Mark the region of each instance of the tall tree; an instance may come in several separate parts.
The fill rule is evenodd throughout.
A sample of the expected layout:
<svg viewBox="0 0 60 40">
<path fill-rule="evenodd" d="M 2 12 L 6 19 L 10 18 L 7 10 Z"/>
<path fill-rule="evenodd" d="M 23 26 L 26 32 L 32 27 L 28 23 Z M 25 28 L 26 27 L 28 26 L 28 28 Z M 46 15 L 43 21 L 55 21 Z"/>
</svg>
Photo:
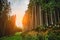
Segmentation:
<svg viewBox="0 0 60 40">
<path fill-rule="evenodd" d="M 9 0 L 0 0 L 0 36 L 4 36 L 5 32 L 6 26 L 8 20 L 8 16 L 10 9 L 10 2 L 7 1 Z"/>
</svg>

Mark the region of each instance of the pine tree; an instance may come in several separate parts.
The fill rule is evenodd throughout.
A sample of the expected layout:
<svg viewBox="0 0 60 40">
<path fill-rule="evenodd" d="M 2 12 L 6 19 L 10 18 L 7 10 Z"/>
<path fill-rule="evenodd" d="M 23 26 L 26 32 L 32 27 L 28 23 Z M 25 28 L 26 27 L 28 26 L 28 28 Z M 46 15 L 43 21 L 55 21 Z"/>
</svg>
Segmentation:
<svg viewBox="0 0 60 40">
<path fill-rule="evenodd" d="M 5 34 L 6 25 L 8 20 L 8 16 L 10 9 L 10 3 L 6 0 L 0 0 L 0 36 L 4 36 Z"/>
</svg>

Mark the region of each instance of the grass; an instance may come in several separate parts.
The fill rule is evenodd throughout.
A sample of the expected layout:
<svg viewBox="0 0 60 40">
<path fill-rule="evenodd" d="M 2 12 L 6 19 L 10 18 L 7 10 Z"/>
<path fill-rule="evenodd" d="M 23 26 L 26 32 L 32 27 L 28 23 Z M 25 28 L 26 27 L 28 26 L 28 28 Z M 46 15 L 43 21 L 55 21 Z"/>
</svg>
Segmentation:
<svg viewBox="0 0 60 40">
<path fill-rule="evenodd" d="M 10 37 L 6 37 L 0 38 L 0 40 L 21 40 L 21 37 L 19 36 L 12 36 Z"/>
<path fill-rule="evenodd" d="M 58 32 L 50 32 L 47 34 L 46 35 L 40 34 L 38 33 L 37 35 L 37 32 L 32 31 L 28 33 L 16 33 L 15 35 L 6 37 L 7 36 L 0 38 L 0 40 L 60 40 L 60 32 L 56 33 Z"/>
<path fill-rule="evenodd" d="M 0 40 L 22 40 L 22 36 L 21 38 L 20 33 L 17 33 L 13 36 L 8 36 L 7 38 L 7 36 L 0 38 Z"/>
</svg>

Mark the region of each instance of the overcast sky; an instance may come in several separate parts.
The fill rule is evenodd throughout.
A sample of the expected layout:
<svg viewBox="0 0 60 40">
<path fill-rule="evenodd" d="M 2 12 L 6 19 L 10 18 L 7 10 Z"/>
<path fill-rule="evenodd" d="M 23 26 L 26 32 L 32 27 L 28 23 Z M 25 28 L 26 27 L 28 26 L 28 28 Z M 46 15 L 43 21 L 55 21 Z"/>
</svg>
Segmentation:
<svg viewBox="0 0 60 40">
<path fill-rule="evenodd" d="M 22 25 L 22 19 L 25 13 L 25 11 L 26 11 L 28 6 L 29 0 L 9 0 L 11 4 L 11 11 L 12 11 L 11 15 L 12 15 L 16 14 L 17 18 L 17 25 L 23 26 Z"/>
</svg>

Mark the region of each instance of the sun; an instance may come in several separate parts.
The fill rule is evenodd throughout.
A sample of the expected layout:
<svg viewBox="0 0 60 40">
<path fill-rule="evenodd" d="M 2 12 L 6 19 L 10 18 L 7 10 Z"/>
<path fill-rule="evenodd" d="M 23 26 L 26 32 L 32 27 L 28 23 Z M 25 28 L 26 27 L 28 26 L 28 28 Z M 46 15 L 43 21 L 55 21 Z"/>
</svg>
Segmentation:
<svg viewBox="0 0 60 40">
<path fill-rule="evenodd" d="M 24 1 L 20 0 L 12 0 L 14 1 L 9 0 L 11 3 L 11 11 L 12 11 L 11 15 L 14 15 L 15 13 L 16 17 L 16 26 L 20 28 L 23 28 L 22 20 L 26 10 L 27 10 L 28 6 L 29 0 L 22 0 Z"/>
<path fill-rule="evenodd" d="M 16 9 L 15 12 L 14 10 L 12 15 L 14 15 L 15 13 L 16 17 L 16 23 L 15 23 L 17 27 L 22 28 L 23 28 L 23 26 L 22 22 L 25 12 L 22 11 L 24 10 Z"/>
<path fill-rule="evenodd" d="M 22 26 L 22 22 L 20 22 L 17 18 L 16 20 L 16 26 L 20 28 L 24 28 Z"/>
<path fill-rule="evenodd" d="M 16 14 L 16 26 L 20 28 L 23 28 L 22 23 L 22 16 L 21 18 L 20 14 Z"/>
</svg>

